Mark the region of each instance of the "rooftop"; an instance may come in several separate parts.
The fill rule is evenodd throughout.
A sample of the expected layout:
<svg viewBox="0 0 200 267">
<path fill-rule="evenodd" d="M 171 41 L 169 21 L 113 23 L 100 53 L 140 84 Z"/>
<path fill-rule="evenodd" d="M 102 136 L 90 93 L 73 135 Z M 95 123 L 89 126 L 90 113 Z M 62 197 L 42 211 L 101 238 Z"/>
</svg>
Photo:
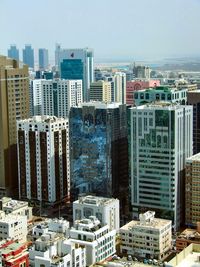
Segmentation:
<svg viewBox="0 0 200 267">
<path fill-rule="evenodd" d="M 130 108 L 132 110 L 144 110 L 148 109 L 155 110 L 176 110 L 184 108 L 186 108 L 186 106 L 184 105 L 180 105 L 176 103 L 173 103 L 165 101 L 164 102 L 160 101 L 154 101 L 156 102 L 148 103 L 144 105 L 139 106 Z M 188 105 L 187 107 L 193 107 Z"/>
<path fill-rule="evenodd" d="M 24 246 L 25 246 L 25 242 L 24 244 L 20 243 L 15 243 L 17 242 L 13 243 L 5 247 L 1 248 L 1 253 L 4 254 L 8 254 L 17 250 L 18 250 Z"/>
<path fill-rule="evenodd" d="M 155 229 L 159 230 L 167 225 L 172 221 L 158 218 L 153 218 L 152 220 L 144 221 L 139 221 L 133 220 L 128 223 L 120 228 L 122 230 L 132 230 L 134 228 L 145 228 L 150 229 L 148 228 Z"/>
<path fill-rule="evenodd" d="M 111 198 L 101 197 L 89 195 L 87 196 L 81 197 L 80 196 L 78 200 L 74 201 L 74 203 L 87 204 L 94 206 L 106 206 L 104 205 L 109 204 L 117 200 L 118 199 Z"/>
<path fill-rule="evenodd" d="M 122 105 L 122 103 L 112 102 L 113 103 L 108 103 L 97 101 L 89 101 L 91 102 L 87 102 L 79 103 L 78 106 L 79 108 L 83 108 L 84 106 L 89 107 L 95 107 L 97 109 L 110 109 L 119 108 L 120 105 Z"/>
<path fill-rule="evenodd" d="M 34 116 L 31 118 L 23 120 L 18 121 L 18 123 L 28 122 L 33 123 L 43 122 L 44 123 L 64 122 L 67 120 L 63 118 L 58 118 L 55 116 L 50 116 L 44 115 L 42 116 Z"/>
<path fill-rule="evenodd" d="M 1 199 L 3 206 L 2 204 L 2 209 L 6 208 L 14 210 L 19 209 L 19 208 L 28 206 L 28 202 L 15 200 L 14 200 L 10 198 L 4 197 Z"/>
<path fill-rule="evenodd" d="M 187 161 L 200 161 L 200 153 L 199 153 L 197 154 L 196 154 L 188 158 L 187 157 Z"/>
</svg>

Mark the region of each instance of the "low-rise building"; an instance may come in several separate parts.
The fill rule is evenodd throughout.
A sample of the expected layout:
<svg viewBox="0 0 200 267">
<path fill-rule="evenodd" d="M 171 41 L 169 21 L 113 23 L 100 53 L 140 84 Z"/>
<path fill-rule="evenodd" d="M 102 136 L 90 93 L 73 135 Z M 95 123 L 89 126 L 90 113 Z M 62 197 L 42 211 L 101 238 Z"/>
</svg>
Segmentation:
<svg viewBox="0 0 200 267">
<path fill-rule="evenodd" d="M 113 255 L 116 251 L 115 247 L 116 231 L 117 230 L 109 230 L 109 226 L 107 225 L 102 225 L 98 219 L 94 216 L 90 216 L 89 219 L 85 219 L 78 221 L 77 220 L 74 224 L 74 228 L 70 228 L 70 240 L 76 244 L 83 246 L 86 248 L 86 265 L 89 266 L 96 263 L 104 260 L 108 258 Z"/>
<path fill-rule="evenodd" d="M 29 265 L 29 257 L 27 249 L 27 245 L 25 244 L 13 242 L 8 242 L 1 246 L 0 244 L 0 266 L 20 267 L 28 267 Z"/>
<path fill-rule="evenodd" d="M 0 240 L 7 239 L 12 239 L 19 242 L 24 242 L 26 241 L 27 231 L 27 218 L 26 216 L 16 215 L 8 214 L 10 215 L 6 215 L 0 219 Z"/>
<path fill-rule="evenodd" d="M 32 207 L 30 207 L 28 206 L 28 202 L 23 201 L 13 200 L 12 198 L 4 197 L 1 199 L 0 200 L 0 210 L 2 210 L 6 213 L 4 214 L 14 214 L 18 215 L 27 216 L 27 220 L 31 220 L 32 218 Z"/>
<path fill-rule="evenodd" d="M 193 244 L 193 243 L 188 246 L 189 247 L 184 248 L 184 250 L 179 253 L 168 262 L 165 262 L 165 267 L 196 267 L 200 266 L 200 245 L 198 244 Z"/>
<path fill-rule="evenodd" d="M 132 255 L 144 258 L 154 258 L 158 260 L 165 258 L 167 252 L 171 249 L 172 233 L 171 231 L 172 225 L 171 221 L 157 218 L 155 218 L 155 211 L 147 211 L 147 212 L 139 216 L 140 221 L 132 221 L 120 228 L 121 247 L 120 250 L 122 254 L 128 255 Z"/>
<path fill-rule="evenodd" d="M 200 246 L 200 224 L 198 221 L 197 225 L 197 229 L 186 229 L 182 232 L 176 237 L 176 251 L 180 252 L 181 251 L 192 243 L 199 244 Z"/>
<path fill-rule="evenodd" d="M 102 224 L 103 225 L 107 224 L 108 225 L 110 230 L 119 230 L 120 221 L 119 216 L 119 199 L 101 197 L 88 195 L 88 196 L 81 197 L 77 200 L 73 202 L 73 221 L 80 220 L 84 218 L 88 218 L 87 219 L 91 216 L 96 216 Z"/>
<path fill-rule="evenodd" d="M 57 266 L 64 267 L 70 267 L 74 266 L 85 267 L 86 265 L 85 259 L 86 257 L 85 252 L 85 248 L 75 244 L 69 240 L 64 238 L 58 234 L 52 233 L 48 233 L 41 236 L 35 243 L 33 247 L 29 250 L 30 266 L 39 267 L 43 266 L 46 267 L 59 267 Z"/>
</svg>

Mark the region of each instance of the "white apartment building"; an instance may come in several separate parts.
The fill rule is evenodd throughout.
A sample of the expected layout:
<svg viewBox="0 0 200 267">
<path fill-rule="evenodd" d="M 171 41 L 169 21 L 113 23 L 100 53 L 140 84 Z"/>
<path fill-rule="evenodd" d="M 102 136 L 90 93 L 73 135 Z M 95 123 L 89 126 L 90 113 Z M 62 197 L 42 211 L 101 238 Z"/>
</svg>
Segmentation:
<svg viewBox="0 0 200 267">
<path fill-rule="evenodd" d="M 46 267 L 70 267 L 75 266 L 86 267 L 86 261 L 85 248 L 79 246 L 74 244 L 70 240 L 64 239 L 57 234 L 53 233 L 48 233 L 41 236 L 35 243 L 33 247 L 29 250 L 29 254 L 30 266 L 39 267 L 42 265 Z"/>
<path fill-rule="evenodd" d="M 167 102 L 158 102 L 136 107 L 129 109 L 129 132 L 131 179 L 131 200 L 132 210 L 134 218 L 138 218 L 139 214 L 147 210 L 151 209 L 155 210 L 158 217 L 172 220 L 174 229 L 178 229 L 181 223 L 184 219 L 184 212 L 183 208 L 184 198 L 182 189 L 184 186 L 184 174 L 186 158 L 191 156 L 193 151 L 193 111 L 192 106 L 185 106 L 174 104 Z"/>
<path fill-rule="evenodd" d="M 98 262 L 102 261 L 111 256 L 116 252 L 115 245 L 116 234 L 116 230 L 109 230 L 109 226 L 107 225 L 102 226 L 99 220 L 94 216 L 90 216 L 89 219 L 87 219 L 79 220 L 75 221 L 74 225 L 75 226 L 70 229 L 70 240 L 75 243 L 85 247 L 86 251 L 86 265 L 89 266 Z"/>
<path fill-rule="evenodd" d="M 51 232 L 63 234 L 63 236 L 67 237 L 69 234 L 69 230 L 70 226 L 68 221 L 61 218 L 60 219 L 54 218 L 55 219 L 50 219 L 47 221 L 42 222 L 38 224 L 32 228 L 32 236 L 35 240 L 36 239 L 43 235 Z"/>
<path fill-rule="evenodd" d="M 80 220 L 86 218 L 88 219 L 91 216 L 95 216 L 98 218 L 102 225 L 108 225 L 110 230 L 119 230 L 120 223 L 119 212 L 119 199 L 101 197 L 88 195 L 88 196 L 79 197 L 79 199 L 73 202 L 73 221 Z"/>
<path fill-rule="evenodd" d="M 114 100 L 115 102 L 119 102 L 123 104 L 126 104 L 126 73 L 120 72 L 116 72 L 113 77 L 114 85 Z"/>
<path fill-rule="evenodd" d="M 11 214 L 3 216 L 0 219 L 0 240 L 7 239 L 12 239 L 16 241 L 23 242 L 27 241 L 26 240 L 27 232 L 27 218 L 26 216 L 14 215 Z"/>
<path fill-rule="evenodd" d="M 139 215 L 139 221 L 132 221 L 120 228 L 120 232 L 121 244 L 120 249 L 121 253 L 128 255 L 132 255 L 144 258 L 153 258 L 161 260 L 166 256 L 167 252 L 171 249 L 172 233 L 172 224 L 170 220 L 159 219 L 154 217 L 155 213 L 154 211 L 146 211 L 148 212 Z"/>
<path fill-rule="evenodd" d="M 30 106 L 31 116 L 42 115 L 48 115 L 65 118 L 68 118 L 69 113 L 71 106 L 76 106 L 83 101 L 82 94 L 82 80 L 72 80 L 56 79 L 52 80 L 39 79 L 31 81 L 30 86 Z"/>
<path fill-rule="evenodd" d="M 11 199 L 13 198 L 3 197 L 4 198 L 0 199 L 0 210 L 4 211 L 6 213 L 4 214 L 9 214 L 18 215 L 27 216 L 27 220 L 31 220 L 32 218 L 32 207 L 30 207 L 28 206 L 28 202 L 16 200 Z"/>
<path fill-rule="evenodd" d="M 18 155 L 18 166 L 19 188 L 19 194 L 20 198 L 30 199 L 35 201 L 43 201 L 48 203 L 52 203 L 56 201 L 60 201 L 64 198 L 68 198 L 70 193 L 69 149 L 68 128 L 68 122 L 66 119 L 58 118 L 54 116 L 36 116 L 29 119 L 17 121 L 18 143 L 17 141 Z"/>
</svg>

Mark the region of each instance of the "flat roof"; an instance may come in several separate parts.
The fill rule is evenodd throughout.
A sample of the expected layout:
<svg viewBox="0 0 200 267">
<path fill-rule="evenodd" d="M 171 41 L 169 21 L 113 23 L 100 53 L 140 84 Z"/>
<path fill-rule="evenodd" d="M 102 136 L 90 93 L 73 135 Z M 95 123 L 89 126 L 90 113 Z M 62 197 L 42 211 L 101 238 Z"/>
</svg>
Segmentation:
<svg viewBox="0 0 200 267">
<path fill-rule="evenodd" d="M 199 267 L 200 265 L 199 256 L 200 258 L 200 252 L 196 252 L 192 251 L 190 254 L 177 265 L 175 266 L 178 267 Z"/>
<path fill-rule="evenodd" d="M 113 102 L 109 103 L 97 101 L 89 101 L 91 102 L 86 102 L 80 103 L 78 104 L 78 108 L 81 108 L 85 106 L 89 106 L 94 107 L 98 109 L 110 109 L 119 108 L 120 105 L 124 105 L 122 103 L 118 102 Z"/>
<path fill-rule="evenodd" d="M 78 197 L 80 198 L 72 203 L 87 204 L 89 204 L 93 206 L 95 205 L 96 207 L 96 205 L 100 206 L 104 206 L 105 205 L 113 202 L 119 199 L 110 198 L 102 197 L 95 196 L 89 195 L 88 196 Z"/>
<path fill-rule="evenodd" d="M 186 159 L 186 161 L 200 161 L 200 153 L 198 153 Z"/>
<path fill-rule="evenodd" d="M 150 229 L 148 228 L 154 229 L 158 229 L 158 230 L 163 227 L 170 223 L 172 221 L 163 219 L 155 218 L 151 221 L 149 222 L 144 222 L 144 223 L 140 221 L 133 220 L 120 228 L 120 230 L 130 230 L 135 227 L 138 228 L 143 228 Z"/>
</svg>

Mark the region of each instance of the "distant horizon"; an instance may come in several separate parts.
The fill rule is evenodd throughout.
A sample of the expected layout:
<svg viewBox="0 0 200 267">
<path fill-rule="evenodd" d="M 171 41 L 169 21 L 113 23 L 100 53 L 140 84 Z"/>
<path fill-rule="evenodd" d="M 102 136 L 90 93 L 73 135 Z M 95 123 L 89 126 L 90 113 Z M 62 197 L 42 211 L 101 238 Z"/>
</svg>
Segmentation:
<svg viewBox="0 0 200 267">
<path fill-rule="evenodd" d="M 95 60 L 128 60 L 132 61 L 139 60 L 158 60 L 167 58 L 188 57 L 200 56 L 199 45 L 200 41 L 199 28 L 200 0 L 170 0 L 166 1 L 154 0 L 125 0 L 122 2 L 118 0 L 103 0 L 99 1 L 87 0 L 60 0 L 56 2 L 55 0 L 32 1 L 22 0 L 18 1 L 6 0 L 0 0 L 0 7 L 1 12 L 0 21 L 2 28 L 0 47 L 0 54 L 7 54 L 7 50 L 11 44 L 16 44 L 20 51 L 20 55 L 25 44 L 31 44 L 34 49 L 45 47 L 49 50 L 50 60 L 54 59 L 54 53 L 55 43 L 61 43 L 62 48 L 90 47 L 94 49 Z"/>
</svg>

